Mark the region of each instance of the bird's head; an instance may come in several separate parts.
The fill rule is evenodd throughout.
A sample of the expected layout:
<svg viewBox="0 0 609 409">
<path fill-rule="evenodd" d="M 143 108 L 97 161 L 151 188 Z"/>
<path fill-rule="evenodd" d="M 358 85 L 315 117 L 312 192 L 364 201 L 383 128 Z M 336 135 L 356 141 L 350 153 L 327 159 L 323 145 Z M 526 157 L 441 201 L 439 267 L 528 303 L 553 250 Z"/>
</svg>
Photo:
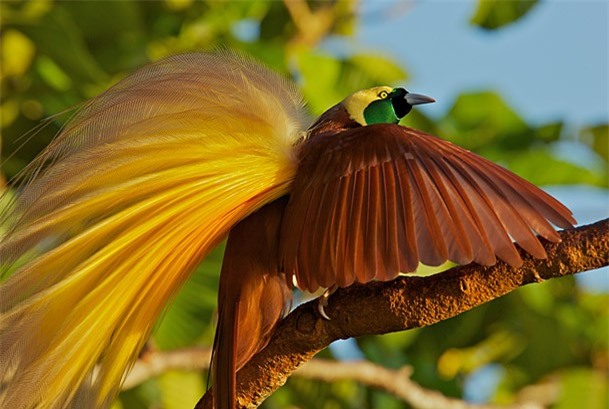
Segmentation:
<svg viewBox="0 0 609 409">
<path fill-rule="evenodd" d="M 347 97 L 343 102 L 343 106 L 347 111 L 351 119 L 363 126 L 382 123 L 390 123 L 397 124 L 401 118 L 408 114 L 414 105 L 436 102 L 433 98 L 423 95 L 410 93 L 403 88 L 392 88 L 388 86 L 381 86 L 359 91 Z"/>
</svg>

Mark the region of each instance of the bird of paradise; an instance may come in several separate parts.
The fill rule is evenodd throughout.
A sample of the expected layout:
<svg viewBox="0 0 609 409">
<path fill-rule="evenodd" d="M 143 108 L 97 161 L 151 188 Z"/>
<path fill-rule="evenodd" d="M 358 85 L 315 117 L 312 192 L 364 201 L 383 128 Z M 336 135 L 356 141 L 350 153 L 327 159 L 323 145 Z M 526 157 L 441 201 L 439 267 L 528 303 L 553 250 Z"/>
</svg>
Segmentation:
<svg viewBox="0 0 609 409">
<path fill-rule="evenodd" d="M 415 105 L 434 101 L 430 98 L 386 85 L 357 92 L 325 112 L 308 129 L 301 97 L 291 83 L 249 59 L 230 53 L 197 53 L 171 57 L 141 69 L 83 105 L 57 137 L 28 168 L 29 178 L 2 219 L 6 231 L 0 245 L 0 264 L 7 277 L 0 286 L 0 407 L 17 409 L 108 408 L 166 305 L 209 251 L 228 235 L 218 294 L 219 312 L 212 369 L 216 409 L 235 408 L 235 372 L 266 344 L 275 327 L 287 312 L 293 283 L 309 291 L 394 278 L 401 272 L 412 272 L 419 264 L 438 265 L 446 261 L 491 265 L 500 259 L 517 268 L 522 261 L 511 239 L 535 257 L 547 257 L 535 233 L 553 242 L 560 239 L 552 225 L 569 229 L 575 222 L 569 210 L 548 194 L 496 164 L 441 139 L 397 124 Z"/>
</svg>

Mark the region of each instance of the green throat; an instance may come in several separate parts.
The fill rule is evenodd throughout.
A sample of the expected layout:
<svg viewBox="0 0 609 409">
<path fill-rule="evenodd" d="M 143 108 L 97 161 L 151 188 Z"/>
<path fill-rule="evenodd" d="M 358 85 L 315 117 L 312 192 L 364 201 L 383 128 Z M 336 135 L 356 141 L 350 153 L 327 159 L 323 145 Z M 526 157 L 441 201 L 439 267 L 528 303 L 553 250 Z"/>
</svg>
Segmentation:
<svg viewBox="0 0 609 409">
<path fill-rule="evenodd" d="M 391 99 L 390 98 L 374 101 L 367 106 L 364 110 L 363 115 L 367 125 L 386 123 L 390 123 L 397 124 L 401 118 L 398 118 L 395 112 Z"/>
</svg>

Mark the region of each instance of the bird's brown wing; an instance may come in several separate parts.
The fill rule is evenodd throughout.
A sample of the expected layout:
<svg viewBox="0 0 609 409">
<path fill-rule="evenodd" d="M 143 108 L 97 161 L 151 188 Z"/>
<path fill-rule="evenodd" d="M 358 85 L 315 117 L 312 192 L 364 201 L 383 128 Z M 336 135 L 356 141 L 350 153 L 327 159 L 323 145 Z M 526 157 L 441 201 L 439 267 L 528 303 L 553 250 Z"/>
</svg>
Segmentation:
<svg viewBox="0 0 609 409">
<path fill-rule="evenodd" d="M 473 261 L 485 265 L 494 265 L 497 257 L 516 267 L 523 263 L 511 240 L 516 241 L 522 248 L 537 258 L 543 258 L 547 256 L 535 233 L 553 242 L 560 238 L 550 223 L 563 228 L 570 228 L 575 222 L 569 209 L 540 189 L 498 165 L 458 146 L 420 131 L 396 125 L 381 124 L 352 129 L 337 134 L 315 135 L 302 146 L 301 161 L 282 223 L 280 250 L 284 270 L 288 276 L 296 275 L 299 287 L 312 291 L 320 287 L 347 286 L 355 282 L 392 279 L 400 272 L 412 272 L 418 264 L 437 265 L 449 260 L 465 265 Z"/>
</svg>

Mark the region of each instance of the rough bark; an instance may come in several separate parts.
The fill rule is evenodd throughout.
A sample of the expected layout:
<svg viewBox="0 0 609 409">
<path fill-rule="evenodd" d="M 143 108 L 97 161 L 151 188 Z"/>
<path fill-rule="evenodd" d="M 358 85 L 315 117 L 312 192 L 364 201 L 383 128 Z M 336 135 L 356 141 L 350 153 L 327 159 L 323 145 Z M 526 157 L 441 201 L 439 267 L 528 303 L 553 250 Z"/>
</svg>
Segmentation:
<svg viewBox="0 0 609 409">
<path fill-rule="evenodd" d="M 331 297 L 326 312 L 332 319 L 328 321 L 320 317 L 315 300 L 298 307 L 281 322 L 267 347 L 254 356 L 238 374 L 238 407 L 243 408 L 254 408 L 283 384 L 296 369 L 335 340 L 374 334 L 382 334 L 430 325 L 447 319 L 506 294 L 523 285 L 573 274 L 609 265 L 609 218 L 594 224 L 560 232 L 562 240 L 559 244 L 542 241 L 549 258 L 542 260 L 533 258 L 521 251 L 525 264 L 516 270 L 501 262 L 491 267 L 482 267 L 474 264 L 452 268 L 442 273 L 426 277 L 404 276 L 389 282 L 375 282 L 365 285 L 356 285 L 336 291 Z M 194 409 L 212 408 L 212 391 L 208 391 Z"/>
</svg>

